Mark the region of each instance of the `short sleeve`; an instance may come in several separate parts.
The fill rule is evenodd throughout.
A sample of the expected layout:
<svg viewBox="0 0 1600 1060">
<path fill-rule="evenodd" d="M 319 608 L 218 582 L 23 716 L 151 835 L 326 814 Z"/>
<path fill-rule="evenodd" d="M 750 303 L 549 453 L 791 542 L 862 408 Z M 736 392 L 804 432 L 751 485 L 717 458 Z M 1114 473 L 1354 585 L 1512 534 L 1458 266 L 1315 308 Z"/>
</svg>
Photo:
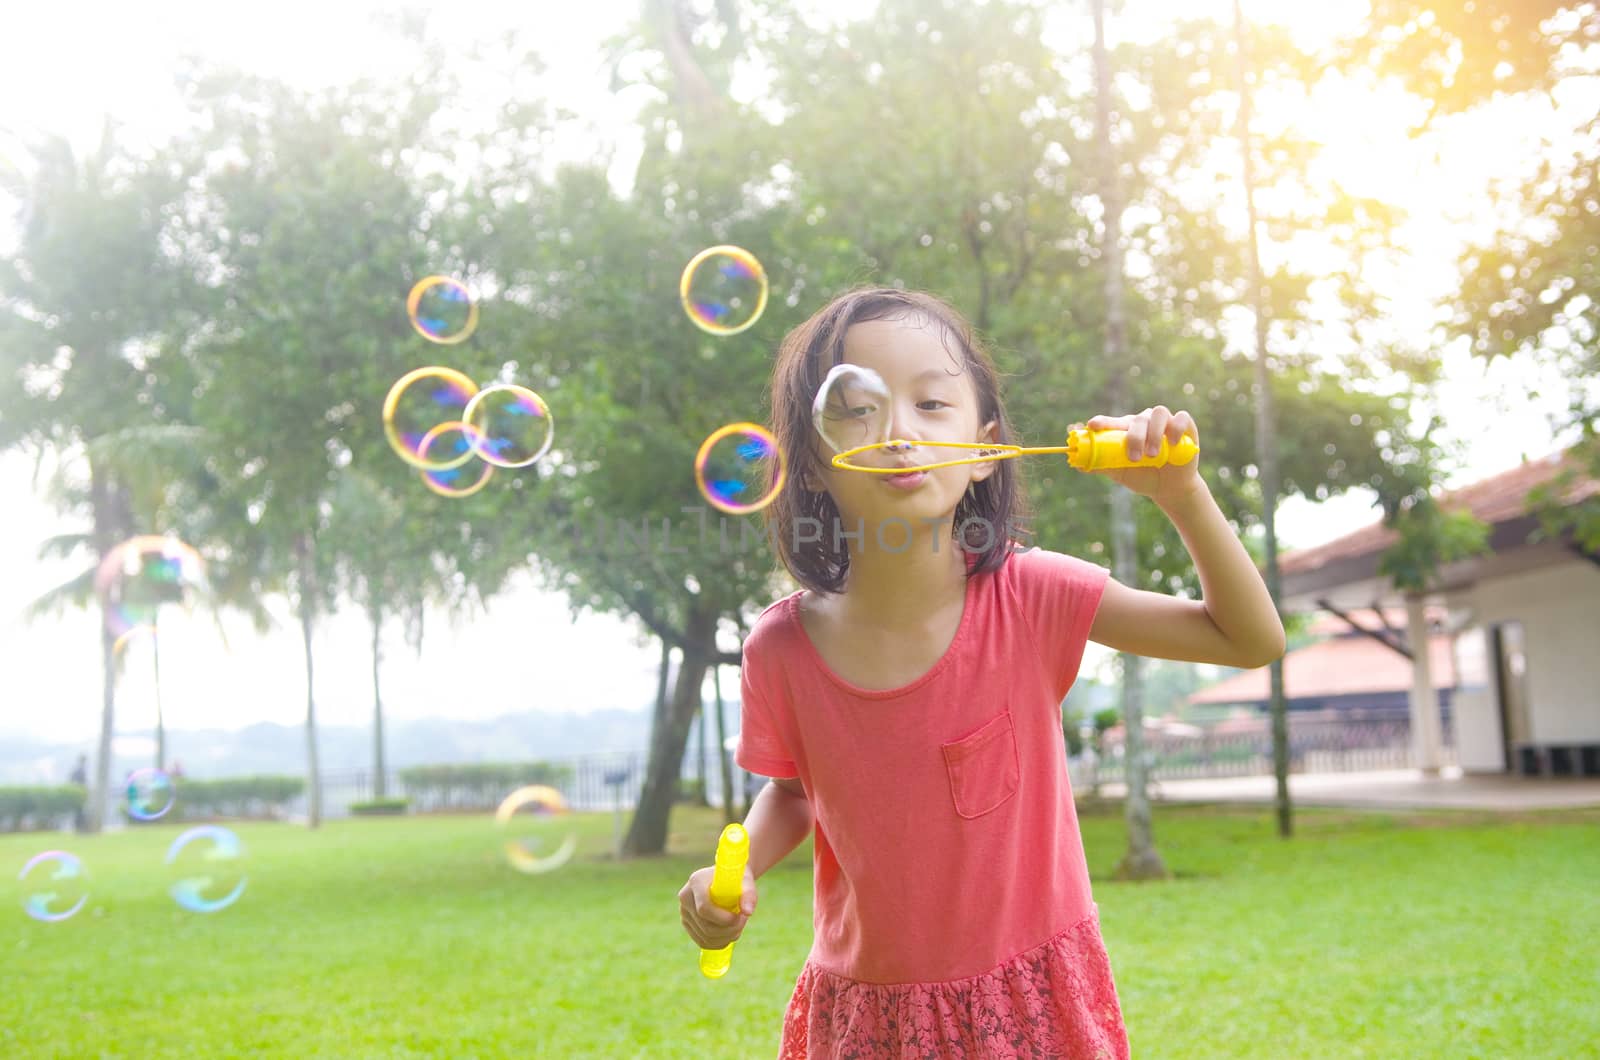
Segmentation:
<svg viewBox="0 0 1600 1060">
<path fill-rule="evenodd" d="M 1052 690 L 1059 697 L 1065 697 L 1077 675 L 1091 628 L 1110 575 L 1107 569 L 1080 559 L 1042 549 L 1014 554 L 1011 561 L 1018 564 L 1018 591 L 1025 616 L 1034 636 L 1040 657 L 1050 677 Z"/>
<path fill-rule="evenodd" d="M 775 715 L 776 703 L 761 676 L 764 662 L 758 638 L 752 635 L 745 643 L 743 661 L 740 670 L 741 706 L 740 731 L 735 760 L 740 767 L 753 774 L 766 777 L 791 778 L 800 775 L 793 756 L 785 745 Z"/>
</svg>

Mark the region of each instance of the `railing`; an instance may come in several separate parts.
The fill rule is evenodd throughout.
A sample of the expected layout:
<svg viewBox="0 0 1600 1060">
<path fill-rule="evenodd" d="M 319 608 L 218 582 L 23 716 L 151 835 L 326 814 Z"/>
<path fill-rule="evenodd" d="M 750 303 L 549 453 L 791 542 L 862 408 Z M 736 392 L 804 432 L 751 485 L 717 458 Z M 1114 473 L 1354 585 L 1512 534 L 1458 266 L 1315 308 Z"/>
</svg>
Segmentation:
<svg viewBox="0 0 1600 1060">
<path fill-rule="evenodd" d="M 1290 716 L 1289 723 L 1290 772 L 1321 773 L 1408 768 L 1413 762 L 1410 722 L 1406 717 L 1359 719 Z M 1261 719 L 1259 725 L 1242 731 L 1208 730 L 1198 735 L 1181 736 L 1149 731 L 1144 734 L 1144 750 L 1150 778 L 1158 780 L 1198 779 L 1269 774 L 1274 771 L 1272 736 L 1268 720 Z M 1122 744 L 1115 744 L 1099 756 L 1093 767 L 1098 781 L 1123 781 L 1125 764 Z M 1446 719 L 1441 738 L 1441 761 L 1448 766 L 1457 763 L 1452 728 Z M 1087 763 L 1074 758 L 1074 783 L 1087 768 Z"/>
<path fill-rule="evenodd" d="M 1289 717 L 1291 773 L 1319 773 L 1408 768 L 1413 760 L 1409 719 L 1401 715 L 1358 719 L 1303 714 Z M 1274 768 L 1270 724 L 1263 718 L 1246 730 L 1211 729 L 1194 736 L 1177 736 L 1147 730 L 1144 741 L 1151 779 L 1158 781 L 1272 774 Z M 647 752 L 631 751 L 588 754 L 547 760 L 567 770 L 557 786 L 570 807 L 581 811 L 631 810 L 636 806 L 645 775 Z M 332 819 L 349 815 L 349 805 L 374 798 L 373 772 L 367 769 L 326 770 L 322 776 L 323 815 Z M 413 809 L 422 811 L 491 812 L 508 792 L 490 793 L 464 790 L 451 797 L 414 801 Z M 1091 768 L 1094 780 L 1119 782 L 1125 779 L 1121 745 L 1105 748 Z M 708 760 L 707 797 L 714 806 L 722 803 L 722 781 L 716 755 Z M 1077 755 L 1070 762 L 1074 790 L 1086 790 L 1091 776 L 1089 762 Z M 685 753 L 680 782 L 691 785 L 699 780 L 699 754 L 694 747 Z M 1457 762 L 1451 723 L 1446 716 L 1442 736 L 1442 761 L 1449 766 Z M 389 797 L 407 795 L 397 770 L 391 770 L 385 790 Z M 743 788 L 750 782 L 750 775 L 735 766 L 734 784 Z M 291 814 L 304 815 L 306 806 L 303 796 L 290 805 Z"/>
<path fill-rule="evenodd" d="M 557 786 L 569 807 L 579 811 L 632 810 L 638 801 L 645 775 L 648 754 L 643 751 L 605 752 L 545 760 L 567 771 Z M 329 818 L 349 816 L 351 804 L 375 798 L 374 771 L 367 769 L 324 770 L 321 777 L 322 813 Z M 509 791 L 490 794 L 464 789 L 442 799 L 414 801 L 413 809 L 424 811 L 492 812 Z M 721 769 L 714 755 L 710 758 L 706 787 L 709 800 L 716 806 L 722 803 Z M 679 782 L 691 784 L 699 780 L 698 751 L 692 748 L 685 758 Z M 388 770 L 385 796 L 398 797 L 408 795 L 397 770 Z M 304 816 L 308 807 L 303 797 L 290 804 L 290 813 Z M 734 785 L 745 785 L 749 775 L 734 766 Z"/>
</svg>

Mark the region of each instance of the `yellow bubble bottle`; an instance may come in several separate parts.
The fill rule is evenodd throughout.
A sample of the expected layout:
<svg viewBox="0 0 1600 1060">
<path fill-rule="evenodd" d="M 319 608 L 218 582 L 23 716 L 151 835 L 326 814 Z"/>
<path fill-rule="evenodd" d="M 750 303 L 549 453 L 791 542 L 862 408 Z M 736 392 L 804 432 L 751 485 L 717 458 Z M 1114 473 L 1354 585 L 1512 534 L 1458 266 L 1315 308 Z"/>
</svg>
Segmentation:
<svg viewBox="0 0 1600 1060">
<path fill-rule="evenodd" d="M 1140 467 L 1157 468 L 1168 464 L 1183 465 L 1193 460 L 1200 450 L 1191 436 L 1184 434 L 1174 447 L 1163 435 L 1160 451 L 1135 461 L 1128 458 L 1126 450 L 1126 431 L 1122 429 L 1106 429 L 1093 431 L 1083 428 L 1074 428 L 1069 433 L 1066 444 L 1068 461 L 1076 469 L 1086 471 Z"/>
<path fill-rule="evenodd" d="M 709 896 L 714 904 L 736 915 L 739 911 L 742 894 L 742 882 L 749 855 L 749 839 L 746 831 L 738 822 L 727 825 L 720 836 L 715 857 L 714 870 Z M 700 969 L 707 978 L 721 978 L 729 970 L 734 942 L 715 950 L 700 950 Z"/>
</svg>

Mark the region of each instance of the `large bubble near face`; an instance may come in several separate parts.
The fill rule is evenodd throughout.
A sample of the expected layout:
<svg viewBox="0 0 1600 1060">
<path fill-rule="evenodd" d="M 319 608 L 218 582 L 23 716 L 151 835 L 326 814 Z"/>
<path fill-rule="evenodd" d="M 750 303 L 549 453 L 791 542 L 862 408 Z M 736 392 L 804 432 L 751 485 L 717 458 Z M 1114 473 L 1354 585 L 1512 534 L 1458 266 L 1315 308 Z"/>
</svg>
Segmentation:
<svg viewBox="0 0 1600 1060">
<path fill-rule="evenodd" d="M 813 423 L 819 434 L 836 454 L 863 446 L 884 443 L 890 441 L 892 396 L 887 385 L 878 373 L 858 365 L 843 363 L 831 368 L 813 402 Z"/>
</svg>

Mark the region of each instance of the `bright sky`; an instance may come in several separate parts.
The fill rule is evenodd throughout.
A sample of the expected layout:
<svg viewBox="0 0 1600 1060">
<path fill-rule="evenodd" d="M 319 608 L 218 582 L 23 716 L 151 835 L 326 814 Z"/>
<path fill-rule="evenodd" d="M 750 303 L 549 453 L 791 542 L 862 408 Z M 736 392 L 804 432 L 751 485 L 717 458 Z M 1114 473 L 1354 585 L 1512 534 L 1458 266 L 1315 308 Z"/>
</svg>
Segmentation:
<svg viewBox="0 0 1600 1060">
<path fill-rule="evenodd" d="M 95 142 L 104 114 L 115 115 L 130 142 L 164 139 L 185 117 L 171 81 L 179 55 L 194 54 L 316 88 L 362 73 L 404 75 L 404 57 L 369 28 L 370 15 L 390 4 L 284 1 L 268 6 L 186 1 L 142 4 L 66 2 L 17 6 L 7 14 L 7 37 L 14 45 L 0 69 L 0 152 L 15 149 L 10 130 L 62 132 L 86 148 Z M 642 708 L 654 695 L 656 651 L 627 623 L 600 615 L 571 620 L 563 600 L 524 586 L 493 601 L 489 614 L 455 625 L 432 618 L 422 660 L 415 660 L 392 632 L 387 648 L 386 703 L 393 717 L 486 717 L 526 709 Z M 1332 173 L 1357 191 L 1380 189 L 1413 209 L 1408 239 L 1419 260 L 1393 278 L 1393 327 L 1406 334 L 1424 333 L 1435 297 L 1450 288 L 1455 240 L 1479 211 L 1484 180 L 1534 153 L 1535 138 L 1555 125 L 1548 111 L 1507 114 L 1489 125 L 1444 136 L 1425 148 L 1407 142 L 1392 121 L 1393 101 L 1333 85 L 1291 118 L 1335 147 Z M 89 741 L 99 728 L 99 677 L 93 654 L 96 617 L 84 611 L 27 625 L 20 616 L 26 602 L 73 572 L 35 559 L 39 541 L 66 528 L 30 485 L 31 463 L 17 454 L 0 455 L 0 493 L 8 517 L 0 527 L 0 654 L 8 692 L 0 729 L 60 741 Z M 163 703 L 169 726 L 237 728 L 263 720 L 291 724 L 304 720 L 304 693 L 298 632 L 278 600 L 279 626 L 263 638 L 230 617 L 225 647 L 203 620 L 163 619 Z M 436 31 L 453 46 L 519 26 L 536 30 L 547 49 L 556 100 L 585 115 L 601 140 L 619 148 L 612 177 L 623 184 L 634 157 L 624 127 L 633 101 L 609 96 L 597 47 L 634 17 L 638 0 L 596 0 L 556 6 L 462 0 L 432 19 Z M 1544 379 L 1542 402 L 1523 400 L 1527 367 L 1503 363 L 1488 373 L 1461 349 L 1452 349 L 1440 401 L 1463 448 L 1464 468 L 1449 484 L 1474 480 L 1553 449 L 1546 415 L 1562 406 L 1564 380 Z M 367 632 L 357 616 L 339 615 L 323 627 L 317 646 L 319 720 L 329 724 L 364 724 L 371 718 Z M 1374 520 L 1369 496 L 1351 495 L 1319 505 L 1285 502 L 1277 520 L 1285 547 L 1307 547 Z M 1357 0 L 1271 5 L 1251 0 L 1249 18 L 1291 18 L 1296 31 L 1313 40 L 1352 23 L 1366 8 Z M 1136 33 L 1180 14 L 1229 13 L 1229 0 L 1128 0 L 1114 33 Z M 149 727 L 154 719 L 148 656 L 135 650 L 118 709 L 118 730 Z M 1078 39 L 1089 23 L 1075 16 L 1057 24 L 1059 40 Z M 827 0 L 812 5 L 836 14 L 859 12 L 859 1 Z M 573 139 L 571 157 L 593 157 L 593 142 Z"/>
</svg>

